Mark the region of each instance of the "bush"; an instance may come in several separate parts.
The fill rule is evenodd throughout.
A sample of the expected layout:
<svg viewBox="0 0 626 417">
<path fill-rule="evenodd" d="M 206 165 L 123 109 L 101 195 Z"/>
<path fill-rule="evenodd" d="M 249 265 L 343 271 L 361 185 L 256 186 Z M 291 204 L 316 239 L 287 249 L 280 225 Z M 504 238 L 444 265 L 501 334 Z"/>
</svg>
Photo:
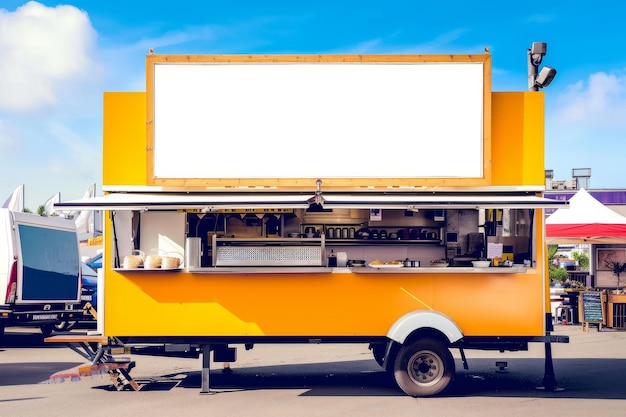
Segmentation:
<svg viewBox="0 0 626 417">
<path fill-rule="evenodd" d="M 569 277 L 569 276 L 566 270 L 553 265 L 549 265 L 549 276 L 551 281 L 565 282 Z"/>
</svg>

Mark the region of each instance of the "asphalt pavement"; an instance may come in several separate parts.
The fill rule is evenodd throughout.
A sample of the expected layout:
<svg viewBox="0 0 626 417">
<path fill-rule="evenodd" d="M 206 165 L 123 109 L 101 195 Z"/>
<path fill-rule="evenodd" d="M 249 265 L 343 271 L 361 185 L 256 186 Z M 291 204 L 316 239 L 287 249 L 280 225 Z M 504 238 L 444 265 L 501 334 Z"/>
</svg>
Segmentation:
<svg viewBox="0 0 626 417">
<path fill-rule="evenodd" d="M 27 329 L 7 329 L 0 346 L 0 414 L 8 416 L 65 416 L 76 413 L 84 413 L 90 416 L 169 416 L 176 415 L 197 416 L 379 416 L 383 413 L 393 416 L 558 416 L 626 416 L 626 332 L 591 328 L 587 333 L 579 326 L 557 325 L 553 334 L 570 336 L 570 344 L 552 344 L 553 364 L 558 390 L 541 390 L 545 372 L 545 345 L 532 343 L 528 352 L 466 351 L 470 369 L 464 371 L 459 356 L 455 353 L 457 372 L 454 382 L 444 394 L 433 398 L 410 398 L 397 388 L 392 377 L 378 367 L 366 345 L 258 345 L 252 350 L 238 349 L 238 362 L 231 364 L 232 373 L 223 373 L 221 364 L 211 364 L 211 394 L 201 394 L 201 359 L 131 355 L 137 366 L 130 374 L 142 385 L 141 391 L 115 391 L 107 375 L 84 377 L 79 380 L 52 384 L 48 379 L 51 374 L 83 364 L 85 360 L 67 347 L 43 343 L 42 336 Z"/>
</svg>

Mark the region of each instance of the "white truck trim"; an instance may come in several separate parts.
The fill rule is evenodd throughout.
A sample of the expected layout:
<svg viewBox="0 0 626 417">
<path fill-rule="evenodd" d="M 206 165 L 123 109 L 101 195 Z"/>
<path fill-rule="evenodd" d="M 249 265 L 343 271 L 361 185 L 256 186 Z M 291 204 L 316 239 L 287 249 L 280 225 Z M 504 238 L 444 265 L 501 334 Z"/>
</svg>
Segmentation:
<svg viewBox="0 0 626 417">
<path fill-rule="evenodd" d="M 398 343 L 403 344 L 409 335 L 416 330 L 423 328 L 431 328 L 439 331 L 446 336 L 450 343 L 456 342 L 463 337 L 463 333 L 454 321 L 440 312 L 428 310 L 417 310 L 408 313 L 399 318 L 391 327 L 387 334 L 388 338 Z"/>
</svg>

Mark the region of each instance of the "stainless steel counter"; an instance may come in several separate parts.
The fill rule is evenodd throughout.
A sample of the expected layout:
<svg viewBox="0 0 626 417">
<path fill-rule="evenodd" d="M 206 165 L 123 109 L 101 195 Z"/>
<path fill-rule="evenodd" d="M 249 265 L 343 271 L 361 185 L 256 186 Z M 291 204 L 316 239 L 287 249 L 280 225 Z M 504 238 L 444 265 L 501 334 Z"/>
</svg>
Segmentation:
<svg viewBox="0 0 626 417">
<path fill-rule="evenodd" d="M 272 266 L 263 267 L 259 266 L 225 266 L 221 267 L 204 267 L 168 269 L 142 269 L 144 268 L 132 269 L 114 268 L 113 270 L 119 272 L 148 273 L 157 272 L 170 273 L 185 272 L 205 274 L 315 274 L 342 273 L 369 274 L 422 274 L 426 273 L 431 274 L 446 274 L 455 273 L 482 274 L 486 273 L 493 274 L 513 274 L 526 273 L 528 268 L 523 266 L 478 268 L 470 267 L 371 267 L 339 267 L 291 266 L 280 267 Z"/>
</svg>

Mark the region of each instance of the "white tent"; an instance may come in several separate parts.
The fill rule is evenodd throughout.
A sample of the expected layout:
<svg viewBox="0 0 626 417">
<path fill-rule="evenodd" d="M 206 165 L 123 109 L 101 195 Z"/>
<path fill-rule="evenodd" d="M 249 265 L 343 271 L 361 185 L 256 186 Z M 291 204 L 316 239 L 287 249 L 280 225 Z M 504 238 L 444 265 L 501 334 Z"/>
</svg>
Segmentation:
<svg viewBox="0 0 626 417">
<path fill-rule="evenodd" d="M 580 243 L 597 244 L 626 243 L 626 217 L 623 216 L 607 207 L 593 197 L 586 190 L 582 189 L 569 199 L 569 208 L 562 208 L 557 210 L 546 219 L 546 237 L 549 244 L 565 243 L 582 244 Z"/>
<path fill-rule="evenodd" d="M 22 184 L 16 188 L 12 194 L 7 199 L 3 204 L 2 208 L 7 208 L 12 211 L 19 212 L 24 211 L 24 185 Z"/>
</svg>

